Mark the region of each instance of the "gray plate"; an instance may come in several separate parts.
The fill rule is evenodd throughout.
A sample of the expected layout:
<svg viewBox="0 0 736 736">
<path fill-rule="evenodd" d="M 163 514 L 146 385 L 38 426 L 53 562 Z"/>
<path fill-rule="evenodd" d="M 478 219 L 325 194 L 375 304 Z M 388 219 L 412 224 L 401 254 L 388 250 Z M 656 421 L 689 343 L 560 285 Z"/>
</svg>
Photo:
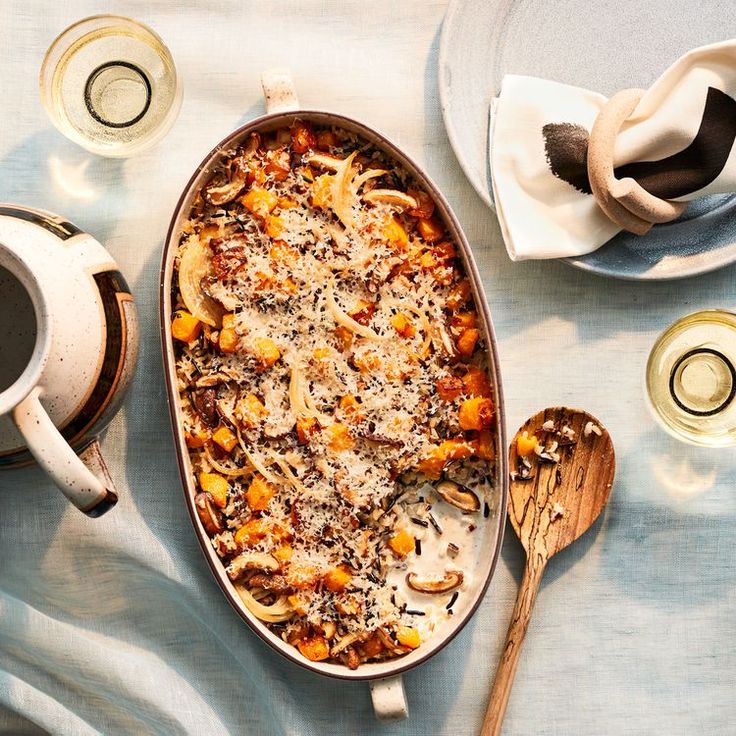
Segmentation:
<svg viewBox="0 0 736 736">
<path fill-rule="evenodd" d="M 729 0 L 601 0 L 593 5 L 587 0 L 453 0 L 448 7 L 442 30 L 439 60 L 439 84 L 443 115 L 448 135 L 462 168 L 483 200 L 493 209 L 487 153 L 489 106 L 505 73 L 527 74 L 585 87 L 610 95 L 626 87 L 648 87 L 677 57 L 694 47 L 736 36 L 736 2 Z M 711 271 L 736 261 L 736 195 L 715 195 L 692 203 L 681 220 L 654 228 L 644 237 L 621 233 L 598 250 L 584 257 L 567 259 L 573 266 L 593 272 L 624 279 L 653 280 L 680 278 Z"/>
</svg>

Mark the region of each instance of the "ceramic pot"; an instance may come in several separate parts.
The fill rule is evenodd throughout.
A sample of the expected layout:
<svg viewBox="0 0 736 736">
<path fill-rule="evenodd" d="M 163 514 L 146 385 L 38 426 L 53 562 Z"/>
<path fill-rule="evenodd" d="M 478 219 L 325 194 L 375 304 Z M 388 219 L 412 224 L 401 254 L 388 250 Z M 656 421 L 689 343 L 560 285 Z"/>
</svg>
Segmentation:
<svg viewBox="0 0 736 736">
<path fill-rule="evenodd" d="M 93 237 L 56 215 L 19 206 L 0 205 L 0 470 L 37 462 L 73 504 L 89 516 L 101 516 L 118 500 L 95 438 L 116 412 L 132 377 L 137 355 L 138 335 L 135 307 L 127 285 L 110 254 Z"/>
<path fill-rule="evenodd" d="M 369 681 L 375 713 L 383 721 L 404 718 L 409 714 L 400 673 L 421 664 L 442 649 L 467 623 L 483 598 L 498 559 L 505 524 L 508 483 L 504 421 L 504 408 L 495 338 L 479 274 L 469 245 L 456 218 L 439 190 L 419 167 L 383 135 L 362 123 L 344 116 L 322 111 L 300 109 L 291 78 L 286 72 L 274 71 L 263 75 L 267 114 L 247 124 L 224 139 L 204 159 L 185 188 L 173 216 L 164 250 L 161 275 L 161 332 L 168 396 L 179 466 L 187 504 L 201 546 L 213 573 L 232 606 L 251 628 L 270 646 L 289 659 L 319 674 L 342 679 Z M 247 609 L 230 581 L 202 525 L 194 504 L 196 489 L 183 432 L 171 331 L 174 263 L 182 226 L 189 216 L 193 200 L 210 177 L 223 151 L 233 150 L 243 143 L 252 132 L 264 133 L 279 128 L 290 127 L 296 119 L 320 126 L 333 125 L 356 134 L 381 149 L 413 176 L 434 199 L 436 210 L 458 248 L 472 286 L 474 298 L 487 347 L 496 411 L 494 427 L 497 441 L 492 517 L 479 524 L 475 532 L 477 549 L 473 569 L 468 571 L 469 587 L 463 593 L 463 607 L 436 631 L 433 638 L 411 653 L 399 658 L 376 663 L 364 663 L 356 671 L 339 664 L 309 661 L 294 647 L 284 642 Z"/>
</svg>

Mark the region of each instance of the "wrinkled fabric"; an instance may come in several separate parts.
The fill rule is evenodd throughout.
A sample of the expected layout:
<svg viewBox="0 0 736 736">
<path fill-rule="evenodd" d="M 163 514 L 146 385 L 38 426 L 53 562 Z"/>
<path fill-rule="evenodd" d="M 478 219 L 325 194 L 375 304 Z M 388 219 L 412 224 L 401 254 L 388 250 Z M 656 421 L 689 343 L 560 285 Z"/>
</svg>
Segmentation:
<svg viewBox="0 0 736 736">
<path fill-rule="evenodd" d="M 476 255 L 499 337 L 510 430 L 542 407 L 559 403 L 585 407 L 607 424 L 616 445 L 618 469 L 609 507 L 591 532 L 550 562 L 525 643 L 504 727 L 505 736 L 731 734 L 736 717 L 736 569 L 733 543 L 736 526 L 736 470 L 731 452 L 703 452 L 680 445 L 658 429 L 646 410 L 641 385 L 647 351 L 659 330 L 686 310 L 733 303 L 733 269 L 674 284 L 633 284 L 605 281 L 556 263 L 509 264 L 494 217 L 475 195 L 456 162 L 444 131 L 437 93 L 438 34 L 446 3 L 340 2 L 122 2 L 7 0 L 0 5 L 3 91 L 0 113 L 0 199 L 58 211 L 99 238 L 118 261 L 137 299 L 142 333 L 140 364 L 125 406 L 104 435 L 102 446 L 121 498 L 116 509 L 94 521 L 75 511 L 35 468 L 0 473 L 0 733 L 126 736 L 367 736 L 470 736 L 478 731 L 520 578 L 523 554 L 508 530 L 497 570 L 475 618 L 444 651 L 405 677 L 411 718 L 401 724 L 379 725 L 373 717 L 367 685 L 319 678 L 276 655 L 231 610 L 204 561 L 184 504 L 169 427 L 158 335 L 158 269 L 169 218 L 192 171 L 220 138 L 263 111 L 259 79 L 263 66 L 291 65 L 303 104 L 339 110 L 381 128 L 426 167 L 453 205 Z M 44 50 L 59 30 L 80 17 L 103 11 L 132 15 L 152 25 L 169 45 L 185 82 L 180 120 L 157 148 L 125 161 L 94 158 L 63 138 L 46 120 L 37 97 L 37 72 Z"/>
<path fill-rule="evenodd" d="M 509 256 L 514 260 L 579 256 L 594 251 L 622 230 L 604 214 L 590 191 L 585 170 L 588 134 L 608 98 L 594 91 L 534 77 L 509 74 L 504 77 L 499 94 L 491 106 L 490 163 L 496 207 Z M 630 176 L 655 197 L 686 202 L 710 194 L 736 192 L 736 41 L 730 40 L 691 50 L 669 67 L 646 91 L 611 143 L 617 179 Z"/>
</svg>

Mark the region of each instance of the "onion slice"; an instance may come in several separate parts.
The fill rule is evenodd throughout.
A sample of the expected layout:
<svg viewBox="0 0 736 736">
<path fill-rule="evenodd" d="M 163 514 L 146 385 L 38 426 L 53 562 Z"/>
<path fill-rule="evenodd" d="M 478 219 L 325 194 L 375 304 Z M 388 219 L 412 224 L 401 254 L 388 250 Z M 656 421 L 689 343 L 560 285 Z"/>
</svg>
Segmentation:
<svg viewBox="0 0 736 736">
<path fill-rule="evenodd" d="M 235 588 L 245 605 L 256 617 L 265 622 L 274 623 L 285 621 L 291 618 L 294 613 L 293 609 L 289 606 L 287 599 L 283 596 L 279 597 L 274 603 L 269 606 L 262 604 L 252 595 L 248 589 L 241 585 L 236 585 Z"/>
<path fill-rule="evenodd" d="M 327 306 L 336 323 L 345 327 L 355 333 L 370 340 L 379 341 L 386 339 L 369 327 L 362 325 L 353 319 L 337 305 L 334 296 L 333 284 L 329 283 L 326 288 L 326 296 Z"/>
<path fill-rule="evenodd" d="M 215 301 L 205 294 L 202 287 L 202 280 L 212 273 L 211 261 L 207 250 L 197 237 L 190 237 L 180 257 L 178 273 L 179 287 L 181 297 L 187 309 L 195 318 L 212 327 L 217 327 L 221 323 L 222 311 Z"/>
</svg>

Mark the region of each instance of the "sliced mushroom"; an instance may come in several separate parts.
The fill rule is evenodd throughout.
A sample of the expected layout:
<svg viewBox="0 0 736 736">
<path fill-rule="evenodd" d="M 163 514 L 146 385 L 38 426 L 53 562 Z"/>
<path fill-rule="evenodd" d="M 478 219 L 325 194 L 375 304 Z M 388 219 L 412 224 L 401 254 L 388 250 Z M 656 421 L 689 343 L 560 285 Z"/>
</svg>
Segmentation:
<svg viewBox="0 0 736 736">
<path fill-rule="evenodd" d="M 363 199 L 368 202 L 375 203 L 385 203 L 408 209 L 416 208 L 417 204 L 416 200 L 408 194 L 397 190 L 389 189 L 374 189 L 362 195 Z"/>
<path fill-rule="evenodd" d="M 191 397 L 192 403 L 197 413 L 205 425 L 210 428 L 216 427 L 218 423 L 217 400 L 217 392 L 215 388 L 207 388 L 200 391 L 192 392 Z"/>
<path fill-rule="evenodd" d="M 248 583 L 250 588 L 260 588 L 269 593 L 274 593 L 280 595 L 293 593 L 293 589 L 282 575 L 270 575 L 258 573 L 251 577 Z"/>
<path fill-rule="evenodd" d="M 437 594 L 449 592 L 459 587 L 463 582 L 464 577 L 462 572 L 453 570 L 445 571 L 443 578 L 439 579 L 435 578 L 423 578 L 412 572 L 407 574 L 406 579 L 408 586 L 413 590 L 421 593 L 430 594 Z"/>
<path fill-rule="evenodd" d="M 243 552 L 232 560 L 225 570 L 232 581 L 238 580 L 247 570 L 256 570 L 268 572 L 274 572 L 279 569 L 279 564 L 276 559 L 269 554 L 265 553 L 251 552 Z"/>
<path fill-rule="evenodd" d="M 311 164 L 315 164 L 319 166 L 337 171 L 344 165 L 344 159 L 327 154 L 314 153 L 304 158 L 305 163 Z"/>
<path fill-rule="evenodd" d="M 228 180 L 221 184 L 214 183 L 217 179 L 210 180 L 210 184 L 204 189 L 204 197 L 209 204 L 219 206 L 230 202 L 236 198 L 246 186 L 248 170 L 246 165 L 256 152 L 260 143 L 260 136 L 255 133 L 250 135 L 249 140 L 241 155 L 233 160 L 234 165 L 228 176 Z"/>
<path fill-rule="evenodd" d="M 221 206 L 234 200 L 240 193 L 246 185 L 246 176 L 243 171 L 237 170 L 229 181 L 219 185 L 208 185 L 204 192 L 204 197 L 209 204 L 216 206 Z"/>
<path fill-rule="evenodd" d="M 223 531 L 224 527 L 221 513 L 215 508 L 213 500 L 209 493 L 200 493 L 195 496 L 195 505 L 199 517 L 207 533 L 211 536 L 219 533 Z"/>
<path fill-rule="evenodd" d="M 435 485 L 435 490 L 442 499 L 448 503 L 460 509 L 465 513 L 470 513 L 477 512 L 480 508 L 480 501 L 478 497 L 472 490 L 453 481 L 449 480 L 443 480 Z"/>
<path fill-rule="evenodd" d="M 335 656 L 356 642 L 361 641 L 364 637 L 364 632 L 353 632 L 344 636 L 334 644 L 330 651 L 330 655 L 334 657 Z"/>
<path fill-rule="evenodd" d="M 227 383 L 233 380 L 231 376 L 221 371 L 203 376 L 195 381 L 195 386 L 198 388 L 208 388 L 213 387 Z"/>
</svg>

